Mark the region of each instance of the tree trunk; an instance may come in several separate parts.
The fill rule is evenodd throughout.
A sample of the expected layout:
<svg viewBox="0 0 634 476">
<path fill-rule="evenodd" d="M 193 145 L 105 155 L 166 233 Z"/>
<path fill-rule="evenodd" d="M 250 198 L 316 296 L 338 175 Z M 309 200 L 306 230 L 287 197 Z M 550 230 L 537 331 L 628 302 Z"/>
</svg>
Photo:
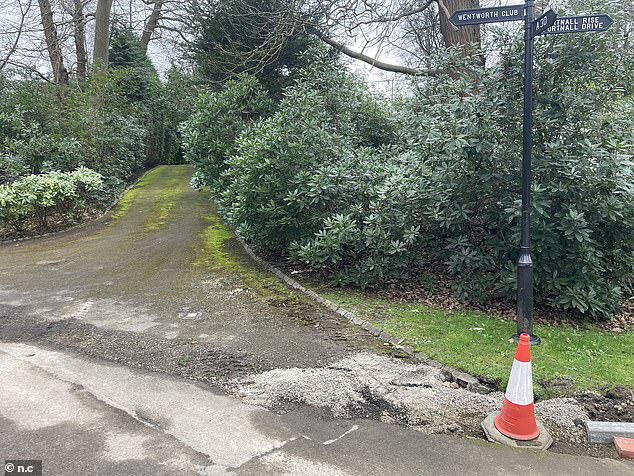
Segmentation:
<svg viewBox="0 0 634 476">
<path fill-rule="evenodd" d="M 158 24 L 159 19 L 161 12 L 162 6 L 165 0 L 155 0 L 152 12 L 148 19 L 143 31 L 140 42 L 144 52 L 147 52 L 148 45 L 152 35 Z"/>
<path fill-rule="evenodd" d="M 68 73 L 64 65 L 63 58 L 55 25 L 53 19 L 51 5 L 49 0 L 38 0 L 47 48 L 52 68 L 54 81 L 55 83 L 64 84 L 68 83 Z"/>
<path fill-rule="evenodd" d="M 465 56 L 474 52 L 473 46 L 479 49 L 481 42 L 480 28 L 479 25 L 455 27 L 449 20 L 449 16 L 458 10 L 479 8 L 479 0 L 438 0 L 439 7 L 440 29 L 443 40 L 446 47 L 455 46 L 463 46 Z"/>
<path fill-rule="evenodd" d="M 110 14 L 113 0 L 98 0 L 95 15 L 95 33 L 93 55 L 93 63 L 96 71 L 106 71 L 108 64 L 109 43 L 110 27 Z"/>
<path fill-rule="evenodd" d="M 74 27 L 74 35 L 77 60 L 77 76 L 79 80 L 84 80 L 86 77 L 87 62 L 88 62 L 86 50 L 85 27 L 85 17 L 83 11 L 83 7 L 82 0 L 74 0 L 74 5 L 75 9 L 73 17 Z"/>
</svg>

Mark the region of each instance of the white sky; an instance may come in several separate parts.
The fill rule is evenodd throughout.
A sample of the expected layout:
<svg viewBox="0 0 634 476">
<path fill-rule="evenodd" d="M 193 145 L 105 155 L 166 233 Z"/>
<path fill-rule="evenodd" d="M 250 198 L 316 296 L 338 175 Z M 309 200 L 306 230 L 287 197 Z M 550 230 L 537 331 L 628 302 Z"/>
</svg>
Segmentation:
<svg viewBox="0 0 634 476">
<path fill-rule="evenodd" d="M 31 10 L 27 22 L 27 27 L 19 46 L 23 53 L 20 60 L 35 65 L 40 71 L 45 72 L 50 68 L 44 46 L 43 35 L 41 31 L 40 16 L 37 0 L 0 0 L 0 62 L 15 38 L 9 33 L 15 29 L 20 5 L 32 2 Z M 397 88 L 403 76 L 379 70 L 361 61 L 352 60 L 348 62 L 350 68 L 369 81 L 373 86 L 389 94 L 393 88 Z M 178 53 L 174 47 L 175 34 L 163 32 L 164 37 L 151 42 L 148 53 L 160 74 L 165 72 L 174 60 L 178 60 Z M 113 8 L 119 16 L 135 26 L 139 33 L 142 29 L 142 22 L 149 14 L 149 7 L 141 0 L 115 0 Z M 56 11 L 56 21 L 67 20 L 65 24 L 58 27 L 60 36 L 63 40 L 66 61 L 74 60 L 74 42 L 72 36 L 72 25 L 67 14 L 65 19 L 59 13 L 65 8 L 70 11 L 72 0 L 51 0 Z M 377 56 L 380 60 L 399 64 L 403 61 L 396 52 L 385 49 Z M 523 0 L 481 0 L 481 6 L 493 6 L 523 4 Z M 538 10 L 548 9 L 549 3 L 560 3 L 566 0 L 535 0 Z M 90 54 L 92 48 L 92 21 L 87 25 L 87 49 Z M 512 28 L 521 28 L 521 22 L 498 24 L 497 27 Z M 94 11 L 96 0 L 89 0 L 84 12 Z M 353 41 L 349 46 L 358 50 L 363 47 L 363 43 Z M 369 56 L 377 55 L 377 47 L 363 51 Z M 490 27 L 485 25 L 483 40 L 487 40 L 486 32 Z M 74 63 L 66 64 L 67 69 L 74 69 Z"/>
<path fill-rule="evenodd" d="M 363 62 L 350 59 L 348 62 L 350 68 L 368 81 L 372 88 L 389 96 L 396 92 L 406 84 L 407 80 L 402 74 L 386 72 Z M 482 26 L 483 41 L 485 42 L 489 39 L 487 33 L 492 28 L 522 29 L 524 24 L 520 21 L 518 22 L 508 22 L 491 24 Z M 524 5 L 524 0 L 480 0 L 481 7 L 485 7 L 515 5 Z M 397 53 L 385 50 L 378 55 L 378 59 L 390 63 L 401 64 L 402 60 Z M 557 0 L 550 1 L 546 0 L 536 0 L 536 11 L 544 11 L 557 2 Z M 365 53 L 371 56 L 377 55 L 377 48 L 372 48 L 365 51 Z M 356 44 L 357 51 L 363 47 L 363 44 Z"/>
</svg>

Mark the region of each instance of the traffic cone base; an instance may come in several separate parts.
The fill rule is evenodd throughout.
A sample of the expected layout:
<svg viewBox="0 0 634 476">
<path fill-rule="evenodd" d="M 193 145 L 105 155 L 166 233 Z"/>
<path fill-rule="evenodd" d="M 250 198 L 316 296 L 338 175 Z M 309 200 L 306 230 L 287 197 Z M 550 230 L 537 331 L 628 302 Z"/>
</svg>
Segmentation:
<svg viewBox="0 0 634 476">
<path fill-rule="evenodd" d="M 537 438 L 540 432 L 534 416 L 534 403 L 527 405 L 518 405 L 511 402 L 506 398 L 501 412 L 495 418 L 494 422 L 496 427 L 501 433 L 510 438 L 523 441 Z"/>
<path fill-rule="evenodd" d="M 490 412 L 487 416 L 481 423 L 481 427 L 487 439 L 492 442 L 519 449 L 528 450 L 536 450 L 543 451 L 548 449 L 552 445 L 553 440 L 547 429 L 542 426 L 538 421 L 539 434 L 536 438 L 529 440 L 520 440 L 508 437 L 500 432 L 495 425 L 495 419 L 499 414 L 499 412 Z"/>
</svg>

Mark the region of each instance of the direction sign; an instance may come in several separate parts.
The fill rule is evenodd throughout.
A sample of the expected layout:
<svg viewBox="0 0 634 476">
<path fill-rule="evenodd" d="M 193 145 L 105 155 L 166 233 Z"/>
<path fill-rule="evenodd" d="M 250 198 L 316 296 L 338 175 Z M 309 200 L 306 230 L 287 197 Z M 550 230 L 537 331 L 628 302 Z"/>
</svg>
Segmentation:
<svg viewBox="0 0 634 476">
<path fill-rule="evenodd" d="M 533 36 L 537 36 L 552 26 L 555 22 L 557 18 L 557 14 L 554 10 L 550 9 L 542 15 L 536 19 L 533 23 Z"/>
<path fill-rule="evenodd" d="M 534 43 L 536 35 L 600 31 L 605 31 L 612 25 L 612 19 L 607 15 L 603 14 L 569 17 L 560 17 L 551 9 L 535 20 L 535 0 L 525 0 L 524 5 L 462 10 L 454 12 L 449 19 L 455 27 L 487 23 L 524 20 L 524 26 L 523 120 L 522 159 L 522 189 L 519 256 L 517 263 L 517 334 L 512 335 L 516 343 L 522 333 L 530 334 L 531 344 L 538 344 L 541 340 L 533 334 L 533 266 L 530 243 L 531 185 L 533 137 L 533 77 Z"/>
<path fill-rule="evenodd" d="M 475 9 L 459 10 L 453 13 L 449 19 L 453 25 L 457 26 L 472 25 L 486 23 L 524 20 L 524 5 L 512 5 L 510 6 L 483 8 Z"/>
<path fill-rule="evenodd" d="M 612 19 L 607 14 L 600 14 L 596 15 L 581 16 L 567 17 L 558 17 L 550 28 L 546 29 L 542 34 L 558 34 L 584 32 L 601 31 L 607 30 L 613 23 Z"/>
</svg>

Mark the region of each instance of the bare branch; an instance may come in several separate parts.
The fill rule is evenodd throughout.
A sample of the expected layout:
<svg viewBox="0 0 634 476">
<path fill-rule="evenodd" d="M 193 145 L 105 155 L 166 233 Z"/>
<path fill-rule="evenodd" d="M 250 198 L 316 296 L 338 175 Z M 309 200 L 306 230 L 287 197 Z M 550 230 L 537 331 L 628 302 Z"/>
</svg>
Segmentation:
<svg viewBox="0 0 634 476">
<path fill-rule="evenodd" d="M 19 24 L 15 33 L 15 38 L 13 43 L 7 52 L 7 53 L 0 64 L 0 71 L 2 71 L 9 62 L 10 58 L 15 52 L 18 46 L 25 25 L 25 21 L 28 14 L 32 6 L 32 0 L 29 0 L 25 8 L 20 0 L 19 1 L 20 15 L 20 19 Z"/>
<path fill-rule="evenodd" d="M 424 75 L 429 76 L 434 76 L 440 73 L 438 70 L 431 69 L 427 70 L 423 70 L 400 65 L 397 65 L 383 62 L 362 53 L 357 52 L 338 42 L 330 38 L 323 35 L 318 35 L 319 38 L 327 44 L 348 56 L 364 62 L 384 71 L 399 73 L 416 76 L 420 76 Z"/>
<path fill-rule="evenodd" d="M 30 65 L 11 60 L 7 63 L 11 66 L 21 69 L 23 69 L 35 74 L 39 77 L 47 82 L 51 83 L 55 82 L 51 80 L 51 79 L 36 68 Z"/>
</svg>

